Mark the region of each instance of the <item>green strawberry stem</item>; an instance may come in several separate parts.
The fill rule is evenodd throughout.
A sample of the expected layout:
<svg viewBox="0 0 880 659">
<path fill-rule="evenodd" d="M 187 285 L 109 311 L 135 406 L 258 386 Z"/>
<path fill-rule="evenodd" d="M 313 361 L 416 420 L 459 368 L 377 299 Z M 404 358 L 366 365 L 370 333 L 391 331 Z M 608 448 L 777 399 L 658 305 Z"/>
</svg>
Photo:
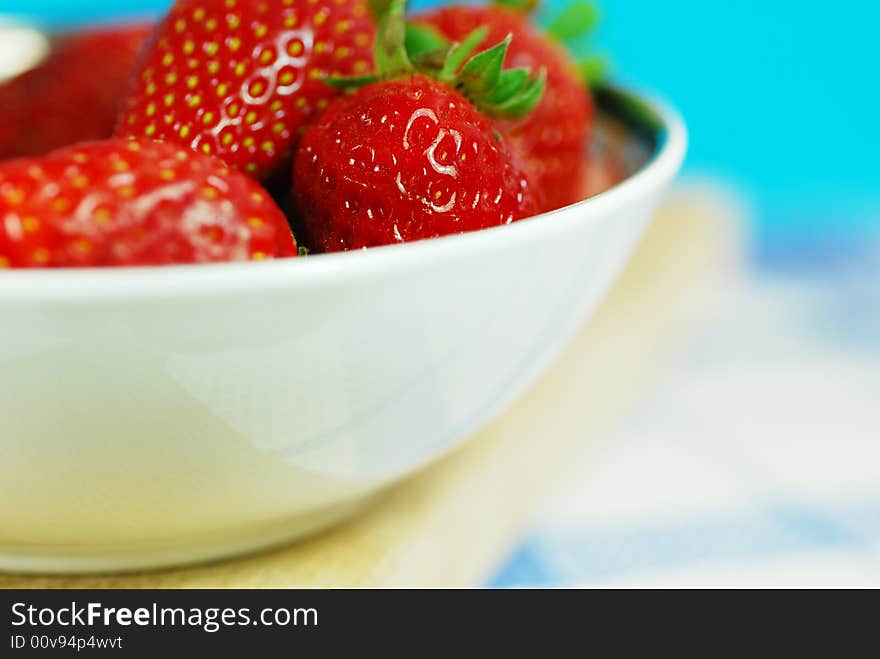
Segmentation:
<svg viewBox="0 0 880 659">
<path fill-rule="evenodd" d="M 447 56 L 438 75 L 439 79 L 445 82 L 454 84 L 459 70 L 476 48 L 486 37 L 488 30 L 485 26 L 475 29 L 461 44 L 452 45 L 449 49 Z"/>
<path fill-rule="evenodd" d="M 435 28 L 424 24 L 408 23 L 406 27 L 405 43 L 407 52 L 412 60 L 417 60 L 421 57 L 430 54 L 436 54 L 446 51 L 450 46 L 449 41 Z"/>
<path fill-rule="evenodd" d="M 376 67 L 379 75 L 387 77 L 415 71 L 406 50 L 406 0 L 391 0 L 385 12 L 381 17 L 378 25 L 375 52 Z"/>
<path fill-rule="evenodd" d="M 407 26 L 405 13 L 407 0 L 375 0 L 376 4 L 387 1 L 387 5 L 379 20 L 375 49 L 376 71 L 374 75 L 351 78 L 328 78 L 327 83 L 342 89 L 352 89 L 381 80 L 414 73 L 430 76 L 459 90 L 479 109 L 487 115 L 515 119 L 522 118 L 532 111 L 540 101 L 545 87 L 545 73 L 542 69 L 536 77 L 524 69 L 503 70 L 503 64 L 511 36 L 498 44 L 474 55 L 474 51 L 486 37 L 487 29 L 482 27 L 475 30 L 460 44 L 451 44 L 430 30 Z M 412 45 L 413 51 L 408 52 L 407 43 Z"/>
<path fill-rule="evenodd" d="M 390 4 L 390 0 L 367 0 L 367 4 L 373 17 L 378 23 L 387 11 Z"/>
</svg>

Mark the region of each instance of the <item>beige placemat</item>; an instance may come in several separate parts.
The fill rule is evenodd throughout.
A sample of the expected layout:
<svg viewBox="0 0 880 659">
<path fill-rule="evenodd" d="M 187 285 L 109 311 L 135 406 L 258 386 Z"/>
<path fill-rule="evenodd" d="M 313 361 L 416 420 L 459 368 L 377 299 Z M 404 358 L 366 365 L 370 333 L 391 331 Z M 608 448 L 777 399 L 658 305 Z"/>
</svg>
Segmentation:
<svg viewBox="0 0 880 659">
<path fill-rule="evenodd" d="M 234 561 L 178 570 L 107 577 L 22 577 L 0 574 L 0 587 L 313 587 L 476 586 L 484 582 L 515 543 L 537 498 L 547 489 L 567 460 L 618 414 L 645 375 L 664 357 L 664 348 L 681 335 L 691 315 L 722 275 L 731 271 L 739 252 L 729 205 L 716 193 L 702 189 L 679 192 L 662 208 L 627 270 L 588 327 L 579 336 L 556 366 L 511 410 L 453 454 L 385 493 L 359 518 L 318 537 L 285 548 Z"/>
</svg>

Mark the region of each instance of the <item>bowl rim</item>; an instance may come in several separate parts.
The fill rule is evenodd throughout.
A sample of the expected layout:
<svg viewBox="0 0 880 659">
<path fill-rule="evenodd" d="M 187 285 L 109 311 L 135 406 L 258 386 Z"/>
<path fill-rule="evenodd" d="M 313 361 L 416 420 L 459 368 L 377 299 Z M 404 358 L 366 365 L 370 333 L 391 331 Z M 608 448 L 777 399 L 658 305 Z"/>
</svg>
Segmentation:
<svg viewBox="0 0 880 659">
<path fill-rule="evenodd" d="M 355 280 L 475 252 L 491 252 L 529 243 L 541 234 L 566 230 L 571 224 L 593 222 L 610 215 L 633 200 L 661 188 L 676 175 L 684 160 L 688 139 L 687 130 L 679 112 L 659 96 L 625 91 L 626 95 L 638 101 L 657 118 L 662 127 L 659 144 L 646 163 L 630 176 L 607 190 L 577 203 L 504 226 L 424 240 L 347 252 L 314 255 L 306 258 L 281 259 L 262 262 L 246 262 L 114 268 L 0 270 L 0 301 L 17 300 L 69 302 L 86 299 L 136 299 L 151 298 L 174 299 L 196 295 L 200 297 L 310 286 L 343 278 Z"/>
</svg>

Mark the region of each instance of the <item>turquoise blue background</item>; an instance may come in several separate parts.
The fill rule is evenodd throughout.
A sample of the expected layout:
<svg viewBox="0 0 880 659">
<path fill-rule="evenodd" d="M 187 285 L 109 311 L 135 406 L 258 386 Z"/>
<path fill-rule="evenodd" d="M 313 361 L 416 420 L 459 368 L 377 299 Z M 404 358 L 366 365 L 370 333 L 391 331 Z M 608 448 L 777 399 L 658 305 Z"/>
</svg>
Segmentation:
<svg viewBox="0 0 880 659">
<path fill-rule="evenodd" d="M 617 80 L 661 92 L 680 107 L 690 126 L 692 141 L 686 171 L 690 175 L 712 174 L 725 178 L 752 197 L 757 213 L 758 236 L 764 240 L 833 241 L 880 233 L 880 121 L 880 47 L 878 43 L 880 4 L 871 0 L 838 0 L 834 4 L 807 0 L 731 0 L 725 3 L 702 0 L 599 0 L 603 21 L 588 47 L 609 54 Z M 54 25 L 162 11 L 170 0 L 117 0 L 111 4 L 97 0 L 4 0 L 3 7 L 8 13 L 29 14 Z M 550 16 L 563 0 L 554 0 L 543 10 Z M 414 7 L 434 5 L 431 0 L 416 0 Z"/>
</svg>

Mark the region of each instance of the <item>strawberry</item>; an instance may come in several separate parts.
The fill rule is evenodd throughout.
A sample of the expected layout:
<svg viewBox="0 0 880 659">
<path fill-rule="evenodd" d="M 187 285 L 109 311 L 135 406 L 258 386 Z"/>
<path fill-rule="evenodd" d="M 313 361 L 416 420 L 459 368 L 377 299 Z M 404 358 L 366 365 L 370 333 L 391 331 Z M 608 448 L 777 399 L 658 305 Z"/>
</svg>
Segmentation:
<svg viewBox="0 0 880 659">
<path fill-rule="evenodd" d="M 506 65 L 546 71 L 546 87 L 543 99 L 533 112 L 520 121 L 500 120 L 495 124 L 510 140 L 523 157 L 535 184 L 542 192 L 541 211 L 549 211 L 569 204 L 584 198 L 582 183 L 586 166 L 585 157 L 596 112 L 589 91 L 581 80 L 574 62 L 563 47 L 539 31 L 523 12 L 501 6 L 477 6 L 451 5 L 414 18 L 415 24 L 432 26 L 449 40 L 460 41 L 480 26 L 488 28 L 481 45 L 495 43 L 508 35 L 513 35 L 507 54 Z"/>
<path fill-rule="evenodd" d="M 501 72 L 506 43 L 472 57 L 458 69 L 472 50 L 474 39 L 451 50 L 436 67 L 419 71 L 407 58 L 403 44 L 403 2 L 392 3 L 377 40 L 378 76 L 349 81 L 352 86 L 363 85 L 351 95 L 335 100 L 319 120 L 306 131 L 295 160 L 293 194 L 302 231 L 308 245 L 316 251 L 339 251 L 422 239 L 503 225 L 533 214 L 536 210 L 532 186 L 513 153 L 477 107 L 515 117 L 529 111 L 539 99 L 543 82 L 521 70 Z"/>
<path fill-rule="evenodd" d="M 38 155 L 78 142 L 103 139 L 112 136 L 121 100 L 124 96 L 139 51 L 152 29 L 150 25 L 138 23 L 112 26 L 60 35 L 52 39 L 50 54 L 36 67 L 0 85 L 0 159 Z"/>
<path fill-rule="evenodd" d="M 302 129 L 339 92 L 321 81 L 326 75 L 357 75 L 371 69 L 374 26 L 364 0 L 336 0 L 318 3 L 314 0 L 178 0 L 157 30 L 136 75 L 116 135 L 173 140 L 199 152 L 217 156 L 231 166 L 264 181 L 280 169 L 291 154 Z"/>
<path fill-rule="evenodd" d="M 283 215 L 260 187 L 248 177 L 231 170 L 222 162 L 164 142 L 112 140 L 68 147 L 39 158 L 13 160 L 0 164 L 0 266 L 19 268 L 52 267 L 132 266 L 262 259 L 296 255 L 297 248 Z"/>
</svg>

